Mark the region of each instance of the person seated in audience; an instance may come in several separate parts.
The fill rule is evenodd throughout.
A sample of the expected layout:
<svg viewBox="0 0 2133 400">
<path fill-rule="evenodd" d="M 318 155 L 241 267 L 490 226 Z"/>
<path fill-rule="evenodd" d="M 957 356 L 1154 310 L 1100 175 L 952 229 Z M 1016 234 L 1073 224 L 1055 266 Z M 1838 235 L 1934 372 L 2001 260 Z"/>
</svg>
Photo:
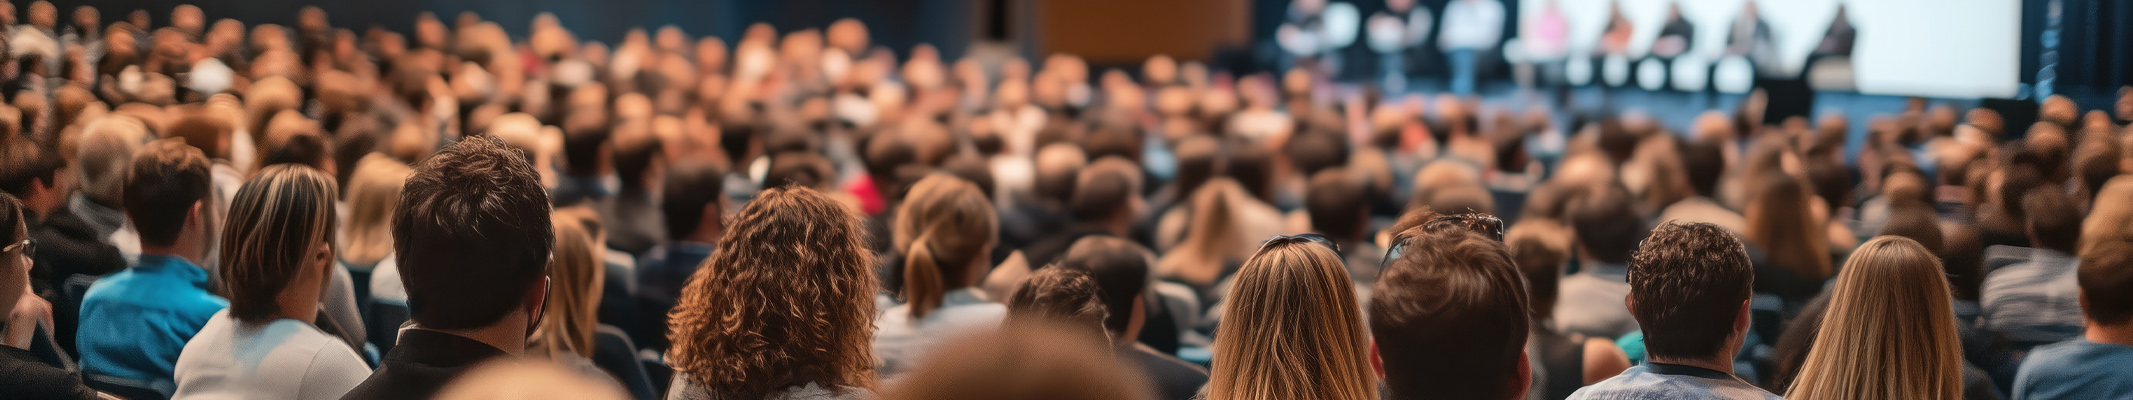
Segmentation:
<svg viewBox="0 0 2133 400">
<path fill-rule="evenodd" d="M 338 399 L 369 375 L 371 369 L 350 345 L 314 326 L 336 265 L 331 238 L 336 222 L 334 199 L 337 191 L 330 175 L 313 168 L 293 165 L 278 165 L 267 167 L 237 192 L 228 222 L 232 229 L 224 229 L 222 278 L 218 292 L 229 295 L 229 308 L 215 314 L 186 344 L 175 365 L 176 398 L 244 397 L 249 398 Z"/>
<path fill-rule="evenodd" d="M 1809 202 L 1815 201 L 1806 182 L 1787 173 L 1774 171 L 1759 178 L 1750 176 L 1756 188 L 1745 213 L 1748 231 L 1742 235 L 1748 244 L 1748 250 L 1756 265 L 1755 293 L 1774 294 L 1788 303 L 1787 309 L 1793 309 L 1823 290 L 1824 283 L 1833 272 L 1831 255 L 1823 224 L 1816 217 Z"/>
<path fill-rule="evenodd" d="M 597 242 L 600 222 L 589 208 L 573 207 L 556 211 L 551 216 L 556 239 L 553 258 L 549 267 L 551 287 L 541 320 L 533 329 L 527 343 L 529 355 L 542 356 L 562 364 L 600 375 L 612 375 L 639 397 L 652 397 L 652 386 L 634 355 L 634 350 L 602 342 L 596 335 L 619 329 L 602 324 L 597 314 L 606 276 L 599 258 L 605 246 Z"/>
<path fill-rule="evenodd" d="M 1057 269 L 1083 271 L 1092 276 L 1100 291 L 1099 296 L 1109 313 L 1102 323 L 1119 359 L 1138 369 L 1138 375 L 1148 378 L 1158 399 L 1182 400 L 1194 398 L 1209 381 L 1208 373 L 1205 369 L 1136 341 L 1149 327 L 1151 309 L 1149 303 L 1153 289 L 1151 269 L 1155 256 L 1144 248 L 1127 240 L 1108 236 L 1092 236 L 1078 240 L 1059 263 L 1038 271 Z"/>
<path fill-rule="evenodd" d="M 1074 222 L 1066 230 L 1048 234 L 1026 247 L 1025 254 L 1032 265 L 1045 265 L 1059 260 L 1071 246 L 1083 238 L 1098 235 L 1125 237 L 1130 235 L 1136 218 L 1146 206 L 1143 197 L 1143 179 L 1140 167 L 1129 161 L 1116 157 L 1097 160 L 1079 171 L 1074 181 L 1066 206 Z"/>
<path fill-rule="evenodd" d="M 2021 199 L 2031 244 L 2027 252 L 2028 260 L 1995 269 L 1985 276 L 1980 298 L 1988 328 L 2006 335 L 2020 348 L 2062 341 L 2079 337 L 2083 325 L 2076 279 L 2072 279 L 2081 265 L 2074 255 L 2082 233 L 2082 215 L 2060 187 L 2054 186 L 2033 188 Z"/>
<path fill-rule="evenodd" d="M 554 195 L 556 205 L 569 205 L 581 202 L 604 200 L 614 195 L 618 188 L 611 180 L 618 180 L 613 167 L 612 137 L 607 106 L 609 92 L 606 86 L 598 83 L 591 83 L 571 90 L 565 105 L 568 109 L 561 125 L 565 136 L 562 145 L 565 166 Z"/>
<path fill-rule="evenodd" d="M 1570 225 L 1575 234 L 1579 251 L 1580 272 L 1562 278 L 1560 285 L 1561 302 L 1556 303 L 1554 313 L 1554 329 L 1560 332 L 1603 338 L 1614 338 L 1639 330 L 1639 319 L 1635 318 L 1631 308 L 1619 304 L 1614 300 L 1629 295 L 1632 289 L 1626 270 L 1639 243 L 1649 232 L 1643 220 L 1637 215 L 1629 195 L 1619 188 L 1609 185 L 1593 187 L 1571 204 L 1568 212 Z"/>
<path fill-rule="evenodd" d="M 665 349 L 669 322 L 665 317 L 674 307 L 690 277 L 717 248 L 716 244 L 728 227 L 724 219 L 730 200 L 721 189 L 720 183 L 725 177 L 725 169 L 710 163 L 689 161 L 678 163 L 664 178 L 660 204 L 667 237 L 665 244 L 651 252 L 637 268 L 638 298 L 644 315 L 643 326 L 633 327 L 632 338 L 641 348 Z"/>
<path fill-rule="evenodd" d="M 875 359 L 869 348 L 876 288 L 869 272 L 875 255 L 865 248 L 861 218 L 856 212 L 809 188 L 773 188 L 765 190 L 733 217 L 732 228 L 719 238 L 718 251 L 694 272 L 670 317 L 674 329 L 666 333 L 673 344 L 666 354 L 675 372 L 668 399 L 833 399 L 868 398 L 875 383 Z"/>
<path fill-rule="evenodd" d="M 399 331 L 395 346 L 384 355 L 377 371 L 343 398 L 352 400 L 418 398 L 434 395 L 445 383 L 476 364 L 522 353 L 529 333 L 537 323 L 550 286 L 547 271 L 554 240 L 548 196 L 527 158 L 497 138 L 476 135 L 447 146 L 415 167 L 394 210 L 393 239 L 400 282 L 404 285 L 412 326 Z"/>
<path fill-rule="evenodd" d="M 76 275 L 103 276 L 125 268 L 126 261 L 115 247 L 102 242 L 89 222 L 66 209 L 76 176 L 66 165 L 66 159 L 39 143 L 19 137 L 0 136 L 0 191 L 15 196 L 23 203 L 23 212 L 30 236 L 40 242 L 44 250 L 35 255 L 37 263 L 31 270 L 33 292 L 48 299 L 59 299 L 58 290 L 69 277 Z M 13 109 L 0 108 L 0 113 L 7 113 Z M 133 161 L 129 158 L 125 162 L 129 167 Z"/>
<path fill-rule="evenodd" d="M 1525 279 L 1530 311 L 1526 355 L 1533 379 L 1527 390 L 1527 398 L 1560 399 L 1568 396 L 1578 388 L 1612 377 L 1630 366 L 1626 354 L 1609 339 L 1561 333 L 1549 328 L 1559 298 L 1563 265 L 1568 263 L 1575 233 L 1568 228 L 1548 220 L 1535 220 L 1511 226 L 1505 237 L 1512 259 Z"/>
<path fill-rule="evenodd" d="M 1524 399 L 1535 374 L 1525 359 L 1529 327 L 1527 290 L 1506 246 L 1494 237 L 1501 224 L 1472 226 L 1486 215 L 1467 214 L 1451 216 L 1434 216 L 1422 226 L 1405 230 L 1397 236 L 1368 308 L 1373 350 L 1371 360 L 1385 384 L 1385 399 L 1453 398 L 1484 399 Z"/>
<path fill-rule="evenodd" d="M 1176 224 L 1183 232 L 1172 248 L 1164 252 L 1158 261 L 1156 273 L 1160 278 L 1173 279 L 1199 290 L 1202 304 L 1214 304 L 1224 298 L 1215 287 L 1235 274 L 1243 261 L 1249 257 L 1258 241 L 1253 235 L 1265 230 L 1266 223 L 1278 224 L 1278 218 L 1260 214 L 1278 215 L 1277 211 L 1253 196 L 1238 179 L 1218 178 L 1203 185 L 1191 198 L 1187 209 L 1173 209 L 1172 213 L 1180 215 Z"/>
<path fill-rule="evenodd" d="M 84 374 L 90 377 L 110 377 L 162 391 L 174 389 L 173 368 L 183 347 L 217 313 L 230 304 L 214 294 L 209 270 L 199 264 L 208 253 L 207 202 L 211 201 L 210 162 L 202 152 L 180 141 L 167 139 L 147 144 L 136 157 L 129 171 L 124 199 L 129 220 L 139 233 L 140 257 L 130 268 L 96 280 L 82 299 L 80 328 L 77 340 Z"/>
<path fill-rule="evenodd" d="M 2036 348 L 2023 360 L 2011 390 L 2015 399 L 2076 399 L 2121 398 L 2133 396 L 2133 371 L 2123 367 L 2133 362 L 2133 296 L 2133 269 L 2133 243 L 2120 238 L 2085 244 L 2077 274 L 2085 325 L 2083 336 L 2068 341 Z M 2123 186 L 2125 179 L 2117 179 L 2114 185 Z"/>
<path fill-rule="evenodd" d="M 1343 258 L 1352 279 L 1361 284 L 1367 284 L 1375 281 L 1383 252 L 1370 238 L 1370 209 L 1373 192 L 1365 178 L 1342 166 L 1318 172 L 1309 178 L 1304 201 L 1304 209 L 1309 219 L 1310 231 L 1325 236 L 1341 246 L 1344 251 Z"/>
<path fill-rule="evenodd" d="M 914 370 L 887 389 L 882 398 L 893 400 L 970 400 L 993 399 L 1098 400 L 1156 400 L 1146 389 L 1145 383 L 1118 360 L 1105 356 L 1101 336 L 1086 334 L 1067 323 L 1037 320 L 1010 324 L 998 330 L 973 332 L 953 339 L 959 344 L 927 357 Z"/>
<path fill-rule="evenodd" d="M 39 328 L 34 320 L 26 321 L 10 318 L 5 322 L 8 342 L 0 345 L 0 387 L 5 387 L 11 396 L 41 399 L 72 399 L 83 400 L 100 399 L 99 394 L 85 386 L 79 377 L 68 371 L 45 364 L 23 344 L 12 342 L 16 331 Z M 0 244 L 0 273 L 0 294 L 29 293 L 31 279 L 29 273 L 34 261 L 37 243 L 28 233 L 22 202 L 10 194 L 0 193 Z M 0 295 L 0 310 L 15 310 L 20 301 L 37 299 L 26 295 Z"/>
<path fill-rule="evenodd" d="M 1958 399 L 1965 395 L 1962 353 L 1947 282 L 1935 256 L 1919 242 L 1899 236 L 1881 236 L 1862 245 L 1847 262 L 1833 288 L 1812 347 L 1785 395 L 1791 399 L 1888 399 L 1911 398 Z"/>
<path fill-rule="evenodd" d="M 1032 273 L 1015 290 L 1005 303 L 1009 311 L 1006 324 L 1028 323 L 1032 321 L 1053 321 L 1059 323 L 1058 327 L 1074 329 L 1078 331 L 1103 333 L 1097 337 L 1108 337 L 1103 324 L 1109 314 L 1100 296 L 1101 291 L 1094 278 L 1084 271 L 1059 268 L 1044 268 Z"/>
<path fill-rule="evenodd" d="M 1234 278 L 1212 350 L 1215 359 L 1205 400 L 1300 398 L 1358 400 L 1379 398 L 1377 382 L 1369 363 L 1369 338 L 1350 281 L 1332 242 L 1315 235 L 1272 237 L 1243 265 Z"/>
<path fill-rule="evenodd" d="M 392 220 L 406 179 L 414 169 L 386 155 L 373 153 L 356 163 L 344 189 L 343 216 L 337 238 L 336 254 L 338 263 L 351 274 L 357 298 L 363 309 L 368 310 L 376 303 L 387 303 L 400 306 L 406 306 L 407 296 L 393 252 L 395 247 L 391 229 Z M 389 350 L 396 341 L 399 326 L 372 326 L 369 322 L 397 323 L 393 321 L 366 321 L 366 340 L 381 350 Z"/>
<path fill-rule="evenodd" d="M 125 175 L 134 155 L 150 138 L 145 126 L 138 119 L 122 116 L 107 116 L 77 123 L 82 127 L 75 156 L 77 179 L 80 190 L 69 201 L 69 209 L 90 227 L 98 244 L 125 224 L 122 195 Z"/>
<path fill-rule="evenodd" d="M 901 297 L 906 303 L 885 310 L 876 325 L 872 348 L 881 363 L 880 372 L 893 375 L 906 369 L 950 336 L 960 331 L 996 326 L 1005 314 L 1005 307 L 984 296 L 978 285 L 991 269 L 990 251 L 997 241 L 998 221 L 991 205 L 975 186 L 966 181 L 946 175 L 932 175 L 915 184 L 898 211 L 894 229 L 903 260 Z"/>
<path fill-rule="evenodd" d="M 1734 376 L 1734 358 L 1750 327 L 1749 303 L 1756 274 L 1739 238 L 1710 223 L 1666 223 L 1653 230 L 1628 266 L 1631 290 L 1626 301 L 1644 331 L 1648 362 L 1573 393 L 1569 399 L 1669 398 L 1782 399 Z"/>
<path fill-rule="evenodd" d="M 659 185 L 664 185 L 667 166 L 666 153 L 662 139 L 642 127 L 629 127 L 615 131 L 612 152 L 609 158 L 619 185 L 613 201 L 600 203 L 601 221 L 610 228 L 606 246 L 633 256 L 641 256 L 656 246 L 665 243 L 665 234 L 654 189 Z"/>
<path fill-rule="evenodd" d="M 1699 222 L 1712 223 L 1737 234 L 1747 232 L 1747 225 L 1743 216 L 1738 212 L 1724 206 L 1717 200 L 1721 181 L 1727 172 L 1727 163 L 1724 151 L 1726 144 L 1717 140 L 1693 139 L 1683 145 L 1679 157 L 1682 162 L 1683 171 L 1692 192 L 1690 196 L 1664 208 L 1656 219 L 1660 221 Z"/>
</svg>

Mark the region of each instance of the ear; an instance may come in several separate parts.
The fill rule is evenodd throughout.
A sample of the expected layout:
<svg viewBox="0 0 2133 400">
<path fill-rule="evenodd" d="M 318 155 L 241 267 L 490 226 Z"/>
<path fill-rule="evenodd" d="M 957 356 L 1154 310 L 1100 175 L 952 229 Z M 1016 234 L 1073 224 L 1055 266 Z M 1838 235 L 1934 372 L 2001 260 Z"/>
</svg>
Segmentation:
<svg viewBox="0 0 2133 400">
<path fill-rule="evenodd" d="M 1379 347 L 1376 340 L 1372 339 L 1369 350 L 1369 361 L 1374 372 L 1379 379 L 1383 380 L 1385 377 L 1385 372 Z"/>
<path fill-rule="evenodd" d="M 538 319 L 545 309 L 545 304 L 552 282 L 549 276 L 543 275 L 541 278 L 533 282 L 533 284 L 528 286 L 521 304 L 529 308 L 530 318 Z"/>
<path fill-rule="evenodd" d="M 1752 322 L 1751 309 L 1752 299 L 1742 301 L 1740 308 L 1737 313 L 1733 327 L 1735 332 L 1746 332 L 1749 328 Z"/>
<path fill-rule="evenodd" d="M 1511 399 L 1521 399 L 1526 398 L 1528 392 L 1531 387 L 1533 378 L 1530 354 L 1522 350 L 1520 356 L 1518 363 L 1518 379 L 1512 382 L 1515 385 L 1509 393 L 1516 393 Z"/>
</svg>

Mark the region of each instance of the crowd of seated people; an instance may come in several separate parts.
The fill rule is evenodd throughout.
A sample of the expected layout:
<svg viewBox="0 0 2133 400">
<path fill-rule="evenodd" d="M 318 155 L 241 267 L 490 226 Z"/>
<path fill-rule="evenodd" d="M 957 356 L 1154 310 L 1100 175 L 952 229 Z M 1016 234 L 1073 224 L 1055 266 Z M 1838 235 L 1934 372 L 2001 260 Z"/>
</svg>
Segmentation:
<svg viewBox="0 0 2133 400">
<path fill-rule="evenodd" d="M 95 8 L 79 7 L 64 27 L 50 2 L 0 14 L 8 52 L 0 70 L 0 356 L 0 398 L 540 399 L 1568 399 L 1685 398 L 2087 399 L 2133 397 L 2133 226 L 2133 89 L 2113 112 L 2087 111 L 2061 96 L 2042 101 L 2034 126 L 2011 126 L 1995 112 L 1921 103 L 1852 132 L 1844 114 L 1765 126 L 1754 103 L 1674 128 L 1632 111 L 1558 122 L 1550 110 L 1506 110 L 1463 97 L 1341 97 L 1310 73 L 1238 75 L 1161 57 L 1140 71 L 1097 70 L 1069 54 L 996 63 L 949 59 L 923 45 L 903 53 L 873 45 L 858 21 L 781 33 L 759 24 L 731 42 L 666 28 L 608 43 L 581 41 L 549 14 L 536 17 L 522 39 L 471 13 L 448 22 L 424 13 L 411 34 L 333 28 L 323 10 L 304 8 L 294 26 L 249 25 L 181 5 L 159 21 L 139 10 L 106 27 Z"/>
</svg>

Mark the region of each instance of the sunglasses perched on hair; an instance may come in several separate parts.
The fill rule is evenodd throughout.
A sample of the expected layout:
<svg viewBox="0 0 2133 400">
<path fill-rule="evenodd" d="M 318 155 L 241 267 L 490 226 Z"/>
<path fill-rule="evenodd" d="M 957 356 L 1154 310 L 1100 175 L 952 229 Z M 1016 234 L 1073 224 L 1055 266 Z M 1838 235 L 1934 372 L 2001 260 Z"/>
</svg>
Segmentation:
<svg viewBox="0 0 2133 400">
<path fill-rule="evenodd" d="M 1468 213 L 1464 214 L 1445 215 L 1434 218 L 1422 225 L 1425 231 L 1436 231 L 1447 228 L 1453 227 L 1477 233 L 1497 242 L 1502 242 L 1505 234 L 1504 223 L 1501 219 L 1489 214 L 1479 213 Z M 1394 237 L 1380 265 L 1382 267 L 1401 257 L 1409 238 L 1403 234 Z"/>
<path fill-rule="evenodd" d="M 1318 234 L 1307 233 L 1296 235 L 1276 235 L 1262 242 L 1259 250 L 1263 250 L 1270 246 L 1276 244 L 1297 243 L 1301 243 L 1305 242 L 1317 244 L 1325 247 L 1338 254 L 1341 250 L 1338 244 L 1326 237 Z"/>
</svg>

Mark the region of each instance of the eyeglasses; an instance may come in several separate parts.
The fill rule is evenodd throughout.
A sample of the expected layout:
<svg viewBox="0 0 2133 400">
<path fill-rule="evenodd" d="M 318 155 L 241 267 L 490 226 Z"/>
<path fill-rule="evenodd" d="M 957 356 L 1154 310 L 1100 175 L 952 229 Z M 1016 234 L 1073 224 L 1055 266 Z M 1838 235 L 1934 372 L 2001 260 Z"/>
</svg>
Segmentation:
<svg viewBox="0 0 2133 400">
<path fill-rule="evenodd" d="M 35 256 L 37 251 L 37 245 L 34 239 L 25 238 L 19 242 L 10 245 L 4 248 L 0 248 L 0 254 L 21 250 L 24 259 L 34 263 Z"/>
<path fill-rule="evenodd" d="M 1308 242 L 1317 244 L 1325 247 L 1331 250 L 1337 254 L 1342 252 L 1339 245 L 1327 237 L 1317 234 L 1306 233 L 1297 235 L 1276 235 L 1263 242 L 1260 247 L 1261 252 L 1271 245 L 1279 244 Z"/>
</svg>

